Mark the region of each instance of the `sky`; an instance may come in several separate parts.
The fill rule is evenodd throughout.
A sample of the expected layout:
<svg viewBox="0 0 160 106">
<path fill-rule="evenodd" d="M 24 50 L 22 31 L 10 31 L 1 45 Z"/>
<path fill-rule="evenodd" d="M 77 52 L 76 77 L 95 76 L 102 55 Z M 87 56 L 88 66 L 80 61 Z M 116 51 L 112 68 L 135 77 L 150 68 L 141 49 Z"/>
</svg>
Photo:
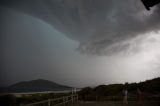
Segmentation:
<svg viewBox="0 0 160 106">
<path fill-rule="evenodd" d="M 160 54 L 160 5 L 152 7 L 150 11 L 147 11 L 140 0 L 33 0 L 1 0 L 0 3 L 0 59 L 1 66 L 0 77 L 0 86 L 7 86 L 20 81 L 25 81 L 39 79 L 44 79 L 56 82 L 57 83 L 76 87 L 95 86 L 103 84 L 107 84 L 131 82 L 138 82 L 153 78 L 160 77 L 160 60 L 159 62 Z"/>
</svg>

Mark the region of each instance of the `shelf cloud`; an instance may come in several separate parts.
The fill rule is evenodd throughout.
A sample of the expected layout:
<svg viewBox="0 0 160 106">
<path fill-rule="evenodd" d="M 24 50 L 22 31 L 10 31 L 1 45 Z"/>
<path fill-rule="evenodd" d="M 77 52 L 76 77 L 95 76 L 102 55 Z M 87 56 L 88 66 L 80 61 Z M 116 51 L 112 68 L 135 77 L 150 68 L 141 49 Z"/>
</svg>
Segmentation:
<svg viewBox="0 0 160 106">
<path fill-rule="evenodd" d="M 51 25 L 58 30 L 64 33 L 68 37 L 79 42 L 80 44 L 78 49 L 81 53 L 94 54 L 111 54 L 115 52 L 119 52 L 124 51 L 130 47 L 131 43 L 122 44 L 125 41 L 130 40 L 136 37 L 144 34 L 151 31 L 158 31 L 160 28 L 160 16 L 159 9 L 160 11 L 160 6 L 157 6 L 150 11 L 147 11 L 143 5 L 140 0 L 82 0 L 26 0 L 16 0 L 12 1 L 8 0 L 2 0 L 1 5 L 3 7 L 13 9 L 21 13 L 29 15 L 42 20 Z"/>
</svg>

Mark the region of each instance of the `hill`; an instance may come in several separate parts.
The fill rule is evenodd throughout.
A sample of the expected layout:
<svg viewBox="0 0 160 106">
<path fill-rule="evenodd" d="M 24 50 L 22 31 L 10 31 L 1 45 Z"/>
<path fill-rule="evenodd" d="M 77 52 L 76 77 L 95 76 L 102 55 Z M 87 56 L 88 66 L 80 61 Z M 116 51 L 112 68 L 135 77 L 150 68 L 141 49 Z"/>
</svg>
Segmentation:
<svg viewBox="0 0 160 106">
<path fill-rule="evenodd" d="M 58 84 L 54 82 L 42 79 L 36 79 L 38 80 L 25 81 L 14 84 L 7 87 L 4 87 L 0 88 L 0 92 L 17 92 L 15 93 L 20 92 L 37 92 L 52 91 L 59 91 L 66 90 L 70 90 L 73 88 L 68 86 Z"/>
<path fill-rule="evenodd" d="M 160 95 L 160 78 L 154 78 L 156 79 L 147 80 L 143 82 L 135 83 L 118 84 L 103 85 L 99 85 L 99 86 L 93 88 L 89 87 L 83 88 L 79 93 L 79 95 L 83 97 L 86 96 L 90 97 L 97 96 L 122 96 L 123 94 L 123 90 L 126 89 L 128 90 L 130 96 L 134 96 L 137 95 L 137 89 L 138 89 L 146 95 Z"/>
</svg>

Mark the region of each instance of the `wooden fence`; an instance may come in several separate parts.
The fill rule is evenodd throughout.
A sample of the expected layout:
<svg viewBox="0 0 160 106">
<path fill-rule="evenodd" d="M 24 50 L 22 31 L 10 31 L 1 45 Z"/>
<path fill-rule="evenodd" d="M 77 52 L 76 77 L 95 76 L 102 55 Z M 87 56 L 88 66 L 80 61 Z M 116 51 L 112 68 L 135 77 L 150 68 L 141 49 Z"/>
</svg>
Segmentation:
<svg viewBox="0 0 160 106">
<path fill-rule="evenodd" d="M 45 100 L 43 101 L 33 103 L 22 105 L 19 106 L 64 106 L 70 103 L 75 103 L 73 102 L 78 101 L 78 94 L 75 95 L 65 96 L 58 98 Z"/>
</svg>

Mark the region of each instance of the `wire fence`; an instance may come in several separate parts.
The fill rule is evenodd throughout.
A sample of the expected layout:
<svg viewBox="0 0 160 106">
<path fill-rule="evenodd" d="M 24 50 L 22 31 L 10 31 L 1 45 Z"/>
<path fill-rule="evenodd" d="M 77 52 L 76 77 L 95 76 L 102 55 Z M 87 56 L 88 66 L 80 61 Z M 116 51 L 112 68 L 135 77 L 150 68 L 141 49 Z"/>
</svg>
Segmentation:
<svg viewBox="0 0 160 106">
<path fill-rule="evenodd" d="M 86 101 L 123 101 L 124 97 L 125 96 L 79 96 L 79 100 Z M 160 96 L 149 96 L 141 97 L 141 98 L 137 96 L 128 96 L 127 99 L 129 101 L 160 101 Z"/>
</svg>

